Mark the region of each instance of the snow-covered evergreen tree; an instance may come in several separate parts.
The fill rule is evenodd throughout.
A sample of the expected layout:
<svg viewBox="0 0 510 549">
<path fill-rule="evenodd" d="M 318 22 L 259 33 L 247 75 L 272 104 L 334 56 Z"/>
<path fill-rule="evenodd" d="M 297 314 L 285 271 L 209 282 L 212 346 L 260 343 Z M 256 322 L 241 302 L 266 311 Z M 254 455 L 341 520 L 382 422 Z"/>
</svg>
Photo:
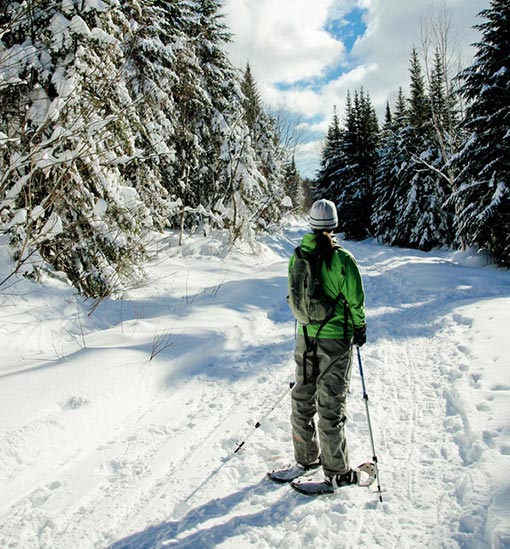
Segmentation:
<svg viewBox="0 0 510 549">
<path fill-rule="evenodd" d="M 336 192 L 335 185 L 337 172 L 344 166 L 345 162 L 343 158 L 343 132 L 340 126 L 339 118 L 335 106 L 332 119 L 330 124 L 323 144 L 320 168 L 317 174 L 313 189 L 313 199 L 316 200 L 323 198 L 334 201 L 336 200 Z M 350 100 L 348 95 L 347 101 Z"/>
<path fill-rule="evenodd" d="M 251 149 L 254 154 L 254 162 L 250 169 L 250 162 L 247 163 L 240 174 L 241 197 L 246 203 L 248 209 L 251 213 L 250 218 L 256 224 L 263 226 L 277 222 L 281 217 L 291 206 L 291 202 L 285 193 L 284 182 L 284 175 L 285 165 L 288 160 L 288 151 L 285 151 L 279 140 L 276 120 L 263 109 L 255 80 L 248 64 L 241 80 L 242 104 L 242 121 L 246 127 L 245 134 L 243 155 L 247 155 Z"/>
<path fill-rule="evenodd" d="M 368 95 L 363 90 L 354 92 L 354 100 L 348 92 L 345 110 L 345 128 L 341 128 L 336 111 L 326 137 L 322 154 L 321 166 L 315 185 L 315 197 L 331 199 L 337 205 L 339 221 L 338 229 L 344 233 L 347 238 L 359 239 L 366 238 L 371 232 L 372 196 L 373 177 L 377 159 L 376 153 L 379 130 L 377 118 Z"/>
<path fill-rule="evenodd" d="M 244 118 L 252 135 L 257 136 L 257 124 L 263 112 L 262 104 L 259 92 L 249 64 L 247 63 L 241 84 L 241 90 L 244 96 L 242 101 Z"/>
<path fill-rule="evenodd" d="M 228 34 L 218 14 L 218 4 L 213 1 L 192 0 L 188 2 L 170 2 L 173 22 L 179 32 L 170 44 L 176 56 L 174 70 L 178 79 L 170 90 L 175 106 L 176 115 L 173 141 L 176 153 L 172 172 L 167 184 L 186 208 L 193 211 L 211 208 L 219 190 L 218 181 L 223 167 L 220 158 L 221 148 L 230 125 L 230 100 L 234 96 L 234 106 L 237 83 L 237 75 L 229 61 L 223 48 L 228 39 Z M 191 214 L 187 223 L 196 223 L 196 216 Z M 173 223 L 181 223 L 176 218 Z"/>
<path fill-rule="evenodd" d="M 405 131 L 409 124 L 407 101 L 400 87 L 394 113 L 387 109 L 384 125 L 382 131 L 382 140 L 378 152 L 378 159 L 375 184 L 374 185 L 374 201 L 372 219 L 374 234 L 384 242 L 391 244 L 397 244 L 396 237 L 396 229 L 399 219 L 399 213 L 396 199 L 400 191 L 401 181 L 401 171 L 405 171 L 409 163 L 409 153 L 406 148 Z"/>
<path fill-rule="evenodd" d="M 377 145 L 379 137 L 378 121 L 368 94 L 361 90 L 355 91 L 353 100 L 349 91 L 347 95 L 345 110 L 345 128 L 341 128 L 338 117 L 335 110 L 332 122 L 329 127 L 322 152 L 321 167 L 317 175 L 314 194 L 315 199 L 326 198 L 333 201 L 337 206 L 339 217 L 339 230 L 345 234 L 346 238 L 361 239 L 371 235 L 372 194 L 373 180 L 377 159 Z"/>
<path fill-rule="evenodd" d="M 411 53 L 410 66 L 409 68 L 410 76 L 409 113 L 409 125 L 417 131 L 429 128 L 431 111 L 430 106 L 430 99 L 427 94 L 425 80 L 422 68 L 416 48 L 413 48 Z"/>
<path fill-rule="evenodd" d="M 36 3 L 8 3 L 0 48 L 0 93 L 3 113 L 7 113 L 0 131 L 9 138 L 2 149 L 1 216 L 4 230 L 10 234 L 18 265 L 27 270 L 27 257 L 39 254 L 57 269 L 64 271 L 78 288 L 88 295 L 103 296 L 129 278 L 145 255 L 144 238 L 155 222 L 161 226 L 169 208 L 164 203 L 165 191 L 150 173 L 150 166 L 141 167 L 135 161 L 146 152 L 139 149 L 140 105 L 127 88 L 123 73 L 127 61 L 123 38 L 133 33 L 133 24 L 118 6 L 95 2 L 57 4 L 43 1 Z M 151 191 L 143 193 L 146 203 L 137 189 L 149 185 Z M 128 3 L 131 10 L 138 11 L 137 4 Z"/>
<path fill-rule="evenodd" d="M 377 149 L 379 137 L 379 130 L 377 118 L 369 96 L 365 91 L 355 91 L 353 102 L 347 101 L 342 146 L 344 165 L 335 173 L 335 201 L 337 205 L 339 220 L 339 230 L 345 233 L 346 238 L 361 239 L 371 235 L 372 231 L 371 224 L 374 176 L 377 162 Z"/>
<path fill-rule="evenodd" d="M 409 127 L 405 131 L 408 137 L 407 149 L 411 154 L 409 168 L 403 176 L 403 180 L 407 183 L 406 193 L 399 205 L 399 231 L 407 245 L 425 250 L 450 243 L 450 216 L 444 205 L 448 197 L 448 189 L 441 174 L 441 169 L 447 161 L 442 155 L 432 121 L 433 117 L 433 105 L 437 105 L 437 117 L 447 117 L 446 99 L 440 86 L 427 91 L 423 74 L 416 50 L 412 49 L 410 71 L 411 76 L 409 106 Z"/>
<path fill-rule="evenodd" d="M 223 50 L 228 37 L 216 0 L 149 0 L 142 6 L 135 0 L 111 3 L 95 1 L 53 3 L 43 0 L 36 3 L 3 3 L 0 31 L 0 220 L 2 231 L 10 236 L 17 268 L 29 272 L 45 261 L 65 273 L 83 293 L 101 298 L 132 279 L 147 254 L 146 241 L 153 229 L 208 223 L 229 228 L 236 238 L 279 218 L 285 209 L 282 199 L 282 161 L 270 118 L 261 111 L 256 133 L 251 133 L 245 121 L 238 73 Z"/>
<path fill-rule="evenodd" d="M 489 251 L 501 265 L 510 266 L 510 63 L 510 3 L 506 0 L 491 0 L 490 7 L 479 14 L 487 20 L 476 26 L 482 33 L 482 40 L 478 44 L 474 63 L 459 75 L 462 82 L 461 92 L 468 102 L 464 124 L 467 135 L 466 142 L 455 160 L 460 172 L 458 178 L 460 185 L 453 198 L 457 207 L 458 215 L 456 222 L 458 234 L 466 239 L 468 243 Z"/>
<path fill-rule="evenodd" d="M 383 126 L 381 129 L 381 137 L 385 137 L 390 135 L 393 130 L 393 116 L 389 102 L 388 100 L 386 103 L 384 122 Z M 402 91 L 400 88 L 400 94 Z"/>
<path fill-rule="evenodd" d="M 385 136 L 380 154 L 376 187 L 373 219 L 376 233 L 383 241 L 397 245 L 415 247 L 426 250 L 439 245 L 450 244 L 450 216 L 444 205 L 448 197 L 445 180 L 440 171 L 445 162 L 440 148 L 434 138 L 431 110 L 431 99 L 427 92 L 423 74 L 416 50 L 411 53 L 410 72 L 411 76 L 410 95 L 407 108 L 402 107 L 403 95 L 400 91 L 391 134 Z"/>
</svg>

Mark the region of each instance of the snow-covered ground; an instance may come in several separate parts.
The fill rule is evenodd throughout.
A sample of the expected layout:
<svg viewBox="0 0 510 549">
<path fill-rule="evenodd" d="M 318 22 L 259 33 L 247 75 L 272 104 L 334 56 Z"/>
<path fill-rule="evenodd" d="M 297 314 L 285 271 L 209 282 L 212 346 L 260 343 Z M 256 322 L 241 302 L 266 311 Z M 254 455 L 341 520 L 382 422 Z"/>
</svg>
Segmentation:
<svg viewBox="0 0 510 549">
<path fill-rule="evenodd" d="M 367 296 L 369 342 L 361 349 L 384 500 L 381 504 L 371 489 L 351 487 L 321 498 L 309 498 L 265 479 L 265 471 L 292 461 L 288 385 L 293 378 L 294 325 L 285 302 L 287 260 L 306 226 L 293 224 L 284 234 L 265 238 L 255 254 L 239 248 L 226 257 L 220 239 L 193 237 L 180 248 L 170 233 L 159 241 L 160 255 L 148 268 L 148 282 L 125 292 L 122 298 L 96 304 L 82 299 L 62 281 L 47 278 L 42 285 L 15 277 L 0 288 L 0 484 L 0 548 L 37 549 L 196 547 L 319 548 L 510 547 L 510 378 L 509 374 L 510 272 L 481 266 L 475 257 L 443 251 L 428 253 L 383 247 L 371 241 L 344 244 L 354 253 L 362 270 Z M 348 429 L 353 465 L 372 457 L 359 376 L 355 367 L 351 388 Z M 0 280 L 9 268 L 4 249 L 0 258 Z"/>
</svg>

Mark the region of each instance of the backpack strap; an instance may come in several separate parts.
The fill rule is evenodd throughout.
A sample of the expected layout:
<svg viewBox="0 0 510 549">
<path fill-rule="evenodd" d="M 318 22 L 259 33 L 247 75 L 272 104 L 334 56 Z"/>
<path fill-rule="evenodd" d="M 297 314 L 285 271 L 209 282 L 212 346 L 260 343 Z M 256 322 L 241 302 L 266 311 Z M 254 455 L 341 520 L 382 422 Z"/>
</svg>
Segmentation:
<svg viewBox="0 0 510 549">
<path fill-rule="evenodd" d="M 312 375 L 316 380 L 319 375 L 319 364 L 317 352 L 317 340 L 322 329 L 331 319 L 331 317 L 326 317 L 321 323 L 314 337 L 312 339 L 308 334 L 306 325 L 302 324 L 305 343 L 305 350 L 303 354 L 303 385 L 308 383 L 307 375 L 306 362 L 309 355 L 311 352 L 312 364 Z M 332 309 L 333 314 L 340 300 L 342 300 L 344 304 L 344 342 L 349 343 L 348 332 L 348 326 L 349 316 L 351 312 L 347 301 L 343 293 L 341 290 L 332 303 Z M 320 262 L 315 276 L 320 276 L 320 274 L 322 263 L 322 258 L 319 257 Z M 301 257 L 302 255 L 300 246 L 298 246 L 295 251 L 297 256 Z M 339 249 L 340 245 L 334 248 Z"/>
<path fill-rule="evenodd" d="M 331 318 L 326 318 L 321 323 L 315 336 L 312 339 L 308 334 L 306 325 L 302 325 L 305 342 L 305 350 L 303 354 L 303 384 L 307 385 L 307 375 L 306 362 L 309 354 L 311 353 L 312 363 L 312 374 L 314 379 L 317 379 L 319 375 L 319 362 L 317 352 L 317 340 L 320 332 L 330 319 Z M 332 305 L 333 312 L 340 299 L 344 299 L 345 307 L 347 303 L 341 291 L 335 299 Z M 347 340 L 346 334 L 344 338 L 346 342 Z"/>
<path fill-rule="evenodd" d="M 305 325 L 303 325 L 303 331 L 305 342 L 305 350 L 303 354 L 303 360 L 302 364 L 303 368 L 303 383 L 305 386 L 308 382 L 307 375 L 307 360 L 309 353 L 312 353 L 312 371 L 314 375 L 317 368 L 318 370 L 317 344 L 315 338 L 312 342 L 308 334 L 307 329 Z"/>
</svg>

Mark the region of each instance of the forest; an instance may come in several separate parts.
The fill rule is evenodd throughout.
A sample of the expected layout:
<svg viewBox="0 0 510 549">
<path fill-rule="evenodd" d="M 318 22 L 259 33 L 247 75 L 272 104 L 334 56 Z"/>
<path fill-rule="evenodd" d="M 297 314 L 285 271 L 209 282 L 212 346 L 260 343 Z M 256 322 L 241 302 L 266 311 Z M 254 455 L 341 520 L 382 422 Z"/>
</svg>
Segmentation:
<svg viewBox="0 0 510 549">
<path fill-rule="evenodd" d="M 249 68 L 241 75 L 229 61 L 223 47 L 230 35 L 222 22 L 218 2 L 212 0 L 145 2 L 142 10 L 138 2 L 109 3 L 98 0 L 79 2 L 2 2 L 0 25 L 0 216 L 2 232 L 12 249 L 14 271 L 37 277 L 41 268 L 63 272 L 84 295 L 103 298 L 137 277 L 139 269 L 151 253 L 151 233 L 168 227 L 183 230 L 223 228 L 235 239 L 276 223 L 289 208 L 281 188 L 286 155 L 279 142 L 273 120 L 263 111 Z"/>
<path fill-rule="evenodd" d="M 506 1 L 493 0 L 490 8 L 478 14 L 486 21 L 476 26 L 481 34 L 473 64 L 453 75 L 448 50 L 448 24 L 439 25 L 423 40 L 422 61 L 416 48 L 412 50 L 409 63 L 409 97 L 405 96 L 401 86 L 395 106 L 387 103 L 384 121 L 379 123 L 368 92 L 361 89 L 347 95 L 343 125 L 335 109 L 325 141 L 320 168 L 314 190 L 314 197 L 331 199 L 338 205 L 340 229 L 350 239 L 374 237 L 387 244 L 426 250 L 439 247 L 462 249 L 471 246 L 487 252 L 492 261 L 507 267 L 510 263 L 510 192 L 508 183 L 510 175 L 510 5 Z"/>
<path fill-rule="evenodd" d="M 230 62 L 225 47 L 230 38 L 217 0 L 161 0 L 114 2 L 99 0 L 51 2 L 47 0 L 16 2 L 0 0 L 0 245 L 10 247 L 13 272 L 36 278 L 43 272 L 63 275 L 85 296 L 103 299 L 143 276 L 143 265 L 154 253 L 154 232 L 168 229 L 206 234 L 218 229 L 228 232 L 230 243 L 270 230 L 289 214 L 304 212 L 310 198 L 329 198 L 337 204 L 341 231 L 348 239 L 376 238 L 387 244 L 429 250 L 435 247 L 464 248 L 471 246 L 487 252 L 492 260 L 506 268 L 510 262 L 510 192 L 508 187 L 510 118 L 510 72 L 507 67 L 510 56 L 510 6 L 504 0 L 492 0 L 490 8 L 481 13 L 481 38 L 473 64 L 452 76 L 443 51 L 437 46 L 424 68 L 416 50 L 411 52 L 409 97 L 401 89 L 396 105 L 387 106 L 384 122 L 378 122 L 368 91 L 356 90 L 347 97 L 344 120 L 335 112 L 324 142 L 321 165 L 315 181 L 303 183 L 296 169 L 293 150 L 282 136 L 282 129 L 261 98 L 249 65 L 241 71 Z"/>
</svg>

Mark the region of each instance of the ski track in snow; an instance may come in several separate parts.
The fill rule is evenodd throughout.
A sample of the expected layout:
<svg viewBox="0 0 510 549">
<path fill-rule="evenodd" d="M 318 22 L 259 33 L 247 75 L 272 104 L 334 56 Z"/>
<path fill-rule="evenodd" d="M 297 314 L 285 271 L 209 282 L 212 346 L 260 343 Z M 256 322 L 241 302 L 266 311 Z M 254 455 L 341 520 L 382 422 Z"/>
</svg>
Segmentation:
<svg viewBox="0 0 510 549">
<path fill-rule="evenodd" d="M 211 239 L 189 239 L 178 255 L 172 235 L 163 239 L 160 257 L 150 266 L 148 283 L 127 291 L 122 300 L 107 300 L 89 317 L 90 302 L 83 303 L 61 284 L 51 280 L 45 289 L 23 280 L 2 298 L 0 332 L 7 343 L 0 371 L 0 470 L 3 496 L 0 505 L 0 547 L 22 549 L 205 547 L 444 548 L 510 547 L 508 464 L 510 459 L 509 407 L 510 385 L 502 351 L 509 315 L 510 277 L 508 272 L 456 263 L 447 252 L 429 253 L 385 248 L 372 242 L 346 243 L 360 264 L 367 294 L 369 341 L 361 350 L 384 501 L 380 504 L 372 488 L 345 488 L 330 496 L 312 499 L 266 480 L 265 471 L 292 461 L 288 384 L 293 378 L 294 325 L 285 303 L 287 261 L 304 228 L 291 225 L 286 236 L 270 237 L 256 257 L 239 251 L 225 258 L 218 254 L 221 247 Z M 348 437 L 353 465 L 371 458 L 368 428 L 355 356 L 348 408 Z M 282 395 L 282 402 L 269 414 L 271 408 Z"/>
</svg>

